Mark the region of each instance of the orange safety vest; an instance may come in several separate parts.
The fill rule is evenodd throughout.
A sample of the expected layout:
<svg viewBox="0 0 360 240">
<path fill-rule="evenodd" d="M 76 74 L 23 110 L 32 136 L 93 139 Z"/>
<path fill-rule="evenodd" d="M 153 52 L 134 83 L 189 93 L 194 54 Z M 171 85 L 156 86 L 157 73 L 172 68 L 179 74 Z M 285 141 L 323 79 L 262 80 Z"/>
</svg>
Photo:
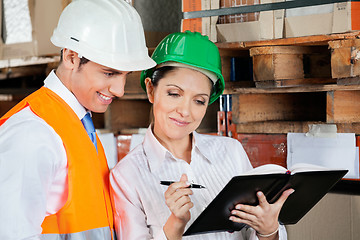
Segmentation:
<svg viewBox="0 0 360 240">
<path fill-rule="evenodd" d="M 95 148 L 78 117 L 70 107 L 56 94 L 47 88 L 43 87 L 38 90 L 27 97 L 19 103 L 0 119 L 0 126 L 11 116 L 29 105 L 32 111 L 50 125 L 61 138 L 66 151 L 68 167 L 68 198 L 64 206 L 55 214 L 45 217 L 42 226 L 43 231 L 41 238 L 44 239 L 49 238 L 54 239 L 54 234 L 59 235 L 59 239 L 99 239 L 103 240 L 114 239 L 113 220 L 113 216 L 112 207 L 109 194 L 109 170 L 103 148 L 97 136 L 98 150 L 98 154 Z"/>
</svg>

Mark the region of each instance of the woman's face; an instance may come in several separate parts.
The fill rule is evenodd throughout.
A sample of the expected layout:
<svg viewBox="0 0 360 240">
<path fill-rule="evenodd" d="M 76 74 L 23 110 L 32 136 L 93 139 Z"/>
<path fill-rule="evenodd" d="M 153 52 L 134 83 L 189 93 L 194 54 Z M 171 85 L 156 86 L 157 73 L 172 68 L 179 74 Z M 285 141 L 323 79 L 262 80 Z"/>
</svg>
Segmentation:
<svg viewBox="0 0 360 240">
<path fill-rule="evenodd" d="M 153 103 L 154 123 L 154 135 L 164 141 L 181 140 L 189 137 L 189 134 L 198 128 L 206 112 L 210 96 L 211 88 L 211 81 L 203 74 L 194 70 L 186 68 L 175 68 L 175 70 L 169 72 L 161 79 L 159 81 L 156 87 L 148 89 L 148 94 L 149 100 Z"/>
</svg>

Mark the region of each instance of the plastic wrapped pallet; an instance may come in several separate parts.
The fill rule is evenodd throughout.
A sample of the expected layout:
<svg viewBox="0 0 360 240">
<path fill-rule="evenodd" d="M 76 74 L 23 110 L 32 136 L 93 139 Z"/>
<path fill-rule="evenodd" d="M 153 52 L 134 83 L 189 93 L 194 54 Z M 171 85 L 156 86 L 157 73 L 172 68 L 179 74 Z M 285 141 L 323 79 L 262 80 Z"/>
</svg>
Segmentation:
<svg viewBox="0 0 360 240">
<path fill-rule="evenodd" d="M 259 12 L 255 12 L 251 13 L 245 13 L 222 16 L 219 16 L 219 20 L 218 23 L 221 24 L 230 23 L 249 22 L 254 21 L 258 21 L 259 17 Z M 260 3 L 260 0 L 220 0 L 220 8 L 238 7 L 243 6 L 255 5 Z"/>
<path fill-rule="evenodd" d="M 3 29 L 2 33 L 3 39 L 5 44 L 10 44 L 28 42 L 32 42 L 32 27 L 29 8 L 28 4 L 28 0 L 3 0 Z"/>
<path fill-rule="evenodd" d="M 34 0 L 29 1 L 25 0 L 4 0 L 0 6 L 0 11 L 2 14 L 1 21 L 2 31 L 2 37 L 0 41 L 0 60 L 5 59 L 23 58 L 26 57 L 36 56 L 36 40 L 34 40 L 33 33 L 32 20 L 33 12 Z"/>
</svg>

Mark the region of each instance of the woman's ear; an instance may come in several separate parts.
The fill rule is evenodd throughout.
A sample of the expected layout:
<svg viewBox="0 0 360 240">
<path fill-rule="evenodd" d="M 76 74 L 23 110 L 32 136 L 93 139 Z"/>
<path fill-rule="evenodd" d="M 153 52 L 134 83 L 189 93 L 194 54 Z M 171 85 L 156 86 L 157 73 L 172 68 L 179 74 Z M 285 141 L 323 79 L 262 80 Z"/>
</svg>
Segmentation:
<svg viewBox="0 0 360 240">
<path fill-rule="evenodd" d="M 78 53 L 75 52 L 69 49 L 65 48 L 64 48 L 62 52 L 63 56 L 62 57 L 62 62 L 66 68 L 71 69 L 73 69 L 79 66 L 80 60 Z"/>
<path fill-rule="evenodd" d="M 152 83 L 150 78 L 146 78 L 145 81 L 147 95 L 150 103 L 154 103 L 154 87 Z"/>
</svg>

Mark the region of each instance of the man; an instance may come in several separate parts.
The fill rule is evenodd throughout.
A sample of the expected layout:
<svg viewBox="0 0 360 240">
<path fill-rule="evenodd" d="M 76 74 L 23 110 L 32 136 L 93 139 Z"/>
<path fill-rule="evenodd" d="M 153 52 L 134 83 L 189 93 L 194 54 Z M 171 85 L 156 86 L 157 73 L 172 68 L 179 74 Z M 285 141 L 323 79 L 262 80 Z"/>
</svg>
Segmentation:
<svg viewBox="0 0 360 240">
<path fill-rule="evenodd" d="M 103 148 L 94 131 L 90 116 L 91 112 L 105 112 L 113 98 L 123 96 L 126 77 L 130 72 L 147 69 L 155 66 L 155 62 L 149 58 L 145 42 L 143 29 L 139 15 L 134 8 L 122 0 L 75 0 L 64 9 L 51 39 L 52 43 L 61 48 L 61 61 L 56 71 L 52 71 L 46 79 L 44 86 L 23 100 L 0 119 L 0 239 L 68 239 L 77 240 L 94 239 L 99 240 L 114 239 L 112 207 L 109 196 L 108 169 Z"/>
</svg>

